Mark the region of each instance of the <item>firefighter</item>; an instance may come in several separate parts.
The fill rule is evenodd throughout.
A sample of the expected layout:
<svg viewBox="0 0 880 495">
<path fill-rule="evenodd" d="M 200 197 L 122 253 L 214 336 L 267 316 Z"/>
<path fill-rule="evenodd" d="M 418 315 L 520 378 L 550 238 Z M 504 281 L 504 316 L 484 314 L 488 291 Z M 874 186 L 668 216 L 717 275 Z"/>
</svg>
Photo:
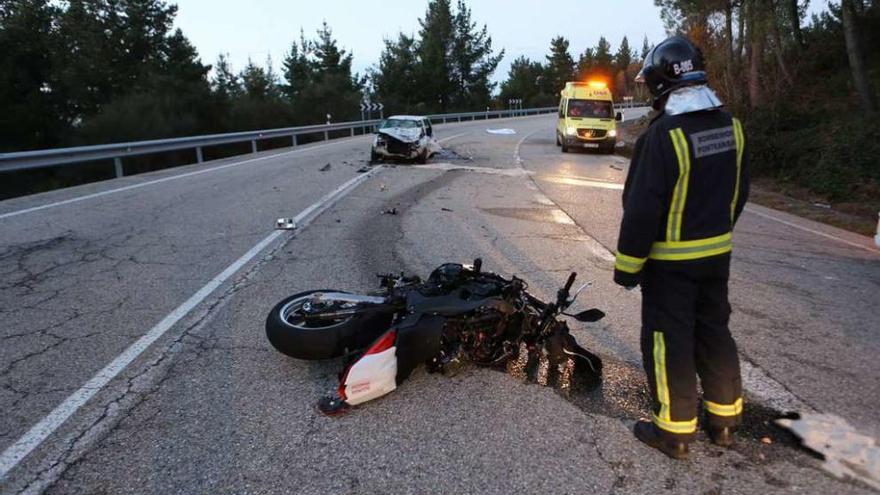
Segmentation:
<svg viewBox="0 0 880 495">
<path fill-rule="evenodd" d="M 708 85 L 701 51 L 685 37 L 672 37 L 659 44 L 648 53 L 636 81 L 646 83 L 658 114 L 636 143 L 623 194 L 623 214 L 614 271 L 614 282 L 629 289 L 641 284 L 643 298 L 641 344 L 643 361 L 653 402 L 652 419 L 638 422 L 633 432 L 640 441 L 676 459 L 685 459 L 696 432 L 698 419 L 697 374 L 703 390 L 702 407 L 706 414 L 703 423 L 712 442 L 725 447 L 732 445 L 734 431 L 741 421 L 743 402 L 739 362 L 736 345 L 729 331 L 728 281 L 733 229 L 750 192 L 742 123 L 723 109 L 721 101 Z"/>
</svg>

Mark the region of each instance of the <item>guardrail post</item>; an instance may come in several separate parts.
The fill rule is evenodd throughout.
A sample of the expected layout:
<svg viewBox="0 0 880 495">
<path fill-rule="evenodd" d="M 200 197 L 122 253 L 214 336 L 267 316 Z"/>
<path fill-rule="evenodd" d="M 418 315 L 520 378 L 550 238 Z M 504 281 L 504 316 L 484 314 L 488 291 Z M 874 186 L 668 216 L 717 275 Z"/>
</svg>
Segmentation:
<svg viewBox="0 0 880 495">
<path fill-rule="evenodd" d="M 292 144 L 294 147 L 298 145 L 298 142 L 297 135 L 295 134 L 291 136 Z"/>
<path fill-rule="evenodd" d="M 324 131 L 324 139 L 325 141 L 329 140 L 329 131 Z"/>
<path fill-rule="evenodd" d="M 351 127 L 350 132 L 351 137 L 354 137 L 355 135 L 355 127 Z"/>
<path fill-rule="evenodd" d="M 114 160 L 115 173 L 117 178 L 124 177 L 122 162 L 120 157 L 115 157 Z"/>
<path fill-rule="evenodd" d="M 257 148 L 257 141 L 255 140 L 251 140 L 251 145 L 252 153 L 257 153 L 258 149 Z"/>
<path fill-rule="evenodd" d="M 202 163 L 203 161 L 203 154 L 202 147 L 196 147 L 196 153 L 197 163 Z"/>
</svg>

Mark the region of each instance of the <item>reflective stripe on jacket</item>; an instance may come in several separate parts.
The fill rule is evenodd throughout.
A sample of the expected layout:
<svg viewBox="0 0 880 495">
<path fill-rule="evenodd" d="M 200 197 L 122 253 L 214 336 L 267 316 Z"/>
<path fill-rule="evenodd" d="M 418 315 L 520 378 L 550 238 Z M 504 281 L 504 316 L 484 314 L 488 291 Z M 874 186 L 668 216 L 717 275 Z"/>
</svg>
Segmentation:
<svg viewBox="0 0 880 495">
<path fill-rule="evenodd" d="M 621 225 L 615 268 L 615 279 L 626 285 L 635 284 L 647 260 L 680 261 L 700 259 L 729 253 L 732 249 L 732 231 L 748 197 L 749 186 L 745 136 L 740 121 L 725 111 L 718 109 L 671 116 L 663 114 L 657 117 L 636 143 L 623 194 L 624 213 Z"/>
</svg>

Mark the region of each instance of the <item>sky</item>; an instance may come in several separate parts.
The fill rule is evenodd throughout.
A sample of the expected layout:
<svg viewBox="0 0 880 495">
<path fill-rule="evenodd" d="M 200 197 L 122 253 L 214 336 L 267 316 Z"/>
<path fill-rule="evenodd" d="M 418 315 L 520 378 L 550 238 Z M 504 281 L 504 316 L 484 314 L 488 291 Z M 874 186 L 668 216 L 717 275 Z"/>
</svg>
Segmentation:
<svg viewBox="0 0 880 495">
<path fill-rule="evenodd" d="M 234 70 L 241 70 L 250 59 L 263 66 L 270 55 L 277 72 L 292 41 L 299 39 L 300 29 L 304 30 L 307 38 L 313 38 L 324 19 L 328 22 L 340 46 L 353 53 L 353 70 L 362 73 L 378 62 L 385 38 L 396 38 L 397 33 L 416 34 L 419 28 L 418 19 L 424 15 L 428 0 L 254 0 L 247 2 L 236 0 L 168 0 L 179 7 L 176 23 L 198 50 L 204 64 L 214 64 L 220 53 L 228 53 Z M 467 0 L 475 22 L 487 25 L 496 51 L 505 48 L 505 56 L 493 77 L 495 81 L 504 80 L 511 62 L 520 55 L 543 61 L 553 37 L 561 34 L 571 41 L 570 51 L 576 60 L 585 48 L 595 46 L 600 36 L 605 36 L 615 52 L 624 35 L 628 36 L 631 48 L 639 50 L 646 35 L 652 44 L 664 39 L 666 35 L 658 9 L 652 0 L 579 0 L 555 3 L 545 0 Z M 827 0 L 813 0 L 810 7 L 811 12 L 823 8 Z"/>
</svg>

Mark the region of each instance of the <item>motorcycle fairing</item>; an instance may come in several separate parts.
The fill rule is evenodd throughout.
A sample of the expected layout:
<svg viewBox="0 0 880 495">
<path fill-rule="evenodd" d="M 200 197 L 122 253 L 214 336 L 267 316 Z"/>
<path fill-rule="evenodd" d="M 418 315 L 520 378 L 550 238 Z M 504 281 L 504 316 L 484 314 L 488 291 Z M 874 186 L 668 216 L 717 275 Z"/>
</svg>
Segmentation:
<svg viewBox="0 0 880 495">
<path fill-rule="evenodd" d="M 393 391 L 397 386 L 397 348 L 394 344 L 396 339 L 397 333 L 393 328 L 384 334 L 359 358 L 348 366 L 341 378 L 338 391 L 341 398 L 349 405 L 356 405 L 377 398 Z"/>
<path fill-rule="evenodd" d="M 349 364 L 341 376 L 338 391 L 339 396 L 347 405 L 356 405 L 382 396 L 391 392 L 410 375 L 413 370 L 438 354 L 440 350 L 440 337 L 442 333 L 444 321 L 442 317 L 413 314 L 404 319 L 400 324 L 387 331 L 380 337 L 359 357 Z"/>
</svg>

